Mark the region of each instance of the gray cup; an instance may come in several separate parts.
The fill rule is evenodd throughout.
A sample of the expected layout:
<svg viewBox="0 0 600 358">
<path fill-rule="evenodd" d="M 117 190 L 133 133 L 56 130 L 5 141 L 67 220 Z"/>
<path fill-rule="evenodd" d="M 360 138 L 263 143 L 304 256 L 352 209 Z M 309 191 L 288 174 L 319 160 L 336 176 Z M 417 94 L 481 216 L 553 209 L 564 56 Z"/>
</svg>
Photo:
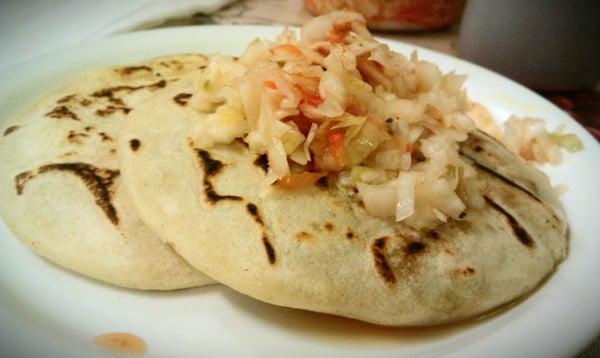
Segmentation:
<svg viewBox="0 0 600 358">
<path fill-rule="evenodd" d="M 459 32 L 458 50 L 461 57 L 503 74 L 535 89 L 548 90 L 571 90 L 594 86 L 600 79 L 600 0 L 471 0 L 467 4 Z"/>
</svg>

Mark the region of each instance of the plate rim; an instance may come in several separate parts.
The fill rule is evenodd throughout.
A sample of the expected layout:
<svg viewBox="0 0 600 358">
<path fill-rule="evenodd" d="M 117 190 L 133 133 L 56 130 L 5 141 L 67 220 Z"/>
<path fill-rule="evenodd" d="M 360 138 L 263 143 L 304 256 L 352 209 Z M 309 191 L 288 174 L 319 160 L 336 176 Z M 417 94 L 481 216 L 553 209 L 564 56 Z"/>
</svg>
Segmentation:
<svg viewBox="0 0 600 358">
<path fill-rule="evenodd" d="M 226 29 L 235 29 L 240 30 L 244 28 L 250 32 L 265 33 L 270 37 L 270 33 L 280 31 L 283 26 L 245 25 L 201 25 L 170 28 L 155 29 L 115 35 L 93 41 L 78 44 L 64 48 L 39 56 L 34 57 L 8 67 L 0 71 L 0 78 L 10 77 L 16 73 L 22 73 L 34 64 L 46 61 L 47 57 L 56 57 L 83 50 L 87 48 L 106 46 L 124 41 L 133 41 L 138 38 L 151 37 L 157 33 L 168 34 L 181 34 L 185 37 L 189 33 L 210 31 Z M 497 80 L 507 82 L 509 86 L 518 88 L 534 98 L 545 106 L 549 106 L 556 110 L 562 111 L 547 99 L 518 83 L 493 71 L 453 56 L 405 42 L 376 37 L 380 40 L 393 46 L 408 47 L 414 49 L 428 57 L 432 54 L 436 57 L 440 56 L 446 61 L 461 63 L 470 66 L 485 74 L 493 77 Z M 569 119 L 569 125 L 579 128 L 577 135 L 588 145 L 593 142 L 592 147 L 586 147 L 596 158 L 600 158 L 600 145 L 590 133 L 578 122 L 563 113 L 565 118 Z M 580 337 L 578 344 L 570 349 L 563 349 L 564 354 L 576 354 L 578 349 L 583 349 L 582 341 L 588 342 L 595 338 L 600 332 L 600 320 L 596 320 L 595 333 L 590 329 L 589 337 Z M 29 103 L 34 102 L 39 96 L 29 99 Z M 462 353 L 468 354 L 470 350 L 463 350 Z M 6 93 L 4 91 L 0 97 L 4 98 Z M 0 124 L 9 118 L 2 118 Z M 451 355 L 462 352 L 452 351 Z M 27 107 L 21 107 L 18 112 L 23 110 Z M 88 66 L 89 70 L 97 66 Z M 124 63 L 117 60 L 115 64 Z M 580 132 L 585 133 L 583 139 Z M 29 77 L 36 77 L 31 73 Z M 596 284 L 600 283 L 596 278 Z M 54 86 L 61 84 L 57 82 Z M 119 54 L 115 58 L 119 58 Z"/>
</svg>

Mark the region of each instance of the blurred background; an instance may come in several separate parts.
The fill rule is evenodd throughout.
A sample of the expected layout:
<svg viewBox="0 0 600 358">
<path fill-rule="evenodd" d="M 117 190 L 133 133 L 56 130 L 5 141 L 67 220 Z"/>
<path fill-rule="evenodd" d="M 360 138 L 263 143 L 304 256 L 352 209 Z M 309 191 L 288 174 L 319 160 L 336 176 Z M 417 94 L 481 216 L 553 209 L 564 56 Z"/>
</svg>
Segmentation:
<svg viewBox="0 0 600 358">
<path fill-rule="evenodd" d="M 351 9 L 362 13 L 368 21 L 369 26 L 378 36 L 410 43 L 471 61 L 500 73 L 534 89 L 570 114 L 600 140 L 600 0 L 505 0 L 501 1 L 481 0 L 194 0 L 130 0 L 126 1 L 106 0 L 102 1 L 82 0 L 38 0 L 16 1 L 0 1 L 0 71 L 25 60 L 75 44 L 121 33 L 164 27 L 210 24 L 233 24 L 300 25 L 313 16 L 338 9 Z"/>
</svg>

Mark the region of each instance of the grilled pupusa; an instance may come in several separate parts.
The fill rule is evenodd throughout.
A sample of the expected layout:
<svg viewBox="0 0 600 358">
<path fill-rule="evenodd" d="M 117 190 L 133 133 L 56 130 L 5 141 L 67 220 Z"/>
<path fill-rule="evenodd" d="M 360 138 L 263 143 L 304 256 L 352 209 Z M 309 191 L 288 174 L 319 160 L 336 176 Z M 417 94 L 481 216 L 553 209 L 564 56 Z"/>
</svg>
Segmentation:
<svg viewBox="0 0 600 358">
<path fill-rule="evenodd" d="M 5 222 L 18 238 L 39 255 L 61 266 L 99 280 L 125 287 L 149 290 L 170 290 L 212 283 L 211 279 L 191 267 L 168 246 L 158 240 L 156 236 L 139 218 L 122 185 L 122 179 L 116 156 L 116 144 L 121 126 L 128 121 L 128 113 L 142 102 L 161 89 L 168 88 L 185 74 L 205 66 L 208 59 L 200 55 L 182 55 L 153 59 L 137 65 L 97 69 L 75 77 L 33 105 L 22 114 L 2 124 L 0 131 L 0 211 Z"/>
</svg>

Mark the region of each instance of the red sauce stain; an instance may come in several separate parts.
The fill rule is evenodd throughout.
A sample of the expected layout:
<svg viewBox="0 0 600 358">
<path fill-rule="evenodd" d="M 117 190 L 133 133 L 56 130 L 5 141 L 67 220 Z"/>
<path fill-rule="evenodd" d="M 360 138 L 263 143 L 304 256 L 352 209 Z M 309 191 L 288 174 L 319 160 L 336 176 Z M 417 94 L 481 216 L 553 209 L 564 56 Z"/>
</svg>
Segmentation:
<svg viewBox="0 0 600 358">
<path fill-rule="evenodd" d="M 141 355 L 147 352 L 147 346 L 143 339 L 133 334 L 121 332 L 116 332 L 112 333 L 108 333 L 99 335 L 93 338 L 94 343 L 117 353 L 121 353 L 131 355 Z"/>
</svg>

